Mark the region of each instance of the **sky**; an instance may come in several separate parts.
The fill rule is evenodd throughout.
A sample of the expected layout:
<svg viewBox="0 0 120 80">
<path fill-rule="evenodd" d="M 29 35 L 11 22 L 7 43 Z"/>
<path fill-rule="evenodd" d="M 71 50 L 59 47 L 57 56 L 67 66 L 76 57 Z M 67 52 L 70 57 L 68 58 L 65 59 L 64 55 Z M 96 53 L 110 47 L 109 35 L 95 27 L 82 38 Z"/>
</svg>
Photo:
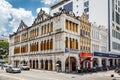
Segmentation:
<svg viewBox="0 0 120 80">
<path fill-rule="evenodd" d="M 2 35 L 6 36 L 10 36 L 8 35 L 11 34 L 17 30 L 19 26 L 21 20 L 23 20 L 24 21 L 26 25 L 31 26 L 31 25 L 36 17 L 37 15 L 37 14 L 41 8 L 47 12 L 48 14 L 49 12 L 49 6 L 52 4 L 56 1 L 58 0 L 0 0 L 0 36 Z"/>
</svg>

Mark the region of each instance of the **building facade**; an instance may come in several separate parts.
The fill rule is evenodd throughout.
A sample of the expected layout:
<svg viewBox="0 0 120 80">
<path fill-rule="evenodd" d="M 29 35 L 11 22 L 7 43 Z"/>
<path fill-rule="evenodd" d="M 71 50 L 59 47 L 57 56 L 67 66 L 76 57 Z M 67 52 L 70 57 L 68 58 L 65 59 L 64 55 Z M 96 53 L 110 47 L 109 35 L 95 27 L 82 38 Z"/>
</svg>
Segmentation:
<svg viewBox="0 0 120 80">
<path fill-rule="evenodd" d="M 53 13 L 59 12 L 63 9 L 65 9 L 68 13 L 70 11 L 75 12 L 73 13 L 77 16 L 81 16 L 83 12 L 83 1 L 81 0 L 61 0 L 56 3 L 52 5 L 51 4 L 50 10 L 50 14 L 53 15 L 55 14 Z"/>
<path fill-rule="evenodd" d="M 51 6 L 52 15 L 55 12 L 59 11 L 60 6 L 61 7 L 66 10 L 70 11 L 71 10 L 73 11 L 75 15 L 80 16 L 81 16 L 81 14 L 83 11 L 86 12 L 88 18 L 90 22 L 96 22 L 97 24 L 106 26 L 108 29 L 108 48 L 109 52 L 115 54 L 119 55 L 120 53 L 119 54 L 120 50 L 120 26 L 119 28 L 120 24 L 120 20 L 119 16 L 120 18 L 119 12 L 120 14 L 120 0 L 98 0 L 100 1 L 94 0 L 62 0 L 57 3 Z M 78 10 L 79 13 L 77 14 L 76 10 Z M 71 3 L 73 4 L 70 4 Z M 104 6 L 101 6 L 102 5 Z"/>
<path fill-rule="evenodd" d="M 22 63 L 29 65 L 31 68 L 35 69 L 52 70 L 56 70 L 56 64 L 58 64 L 60 68 L 60 70 L 64 71 L 69 69 L 69 71 L 75 71 L 77 66 L 79 65 L 79 59 L 80 43 L 80 20 L 75 17 L 73 13 L 65 13 L 65 11 L 64 10 L 52 17 L 44 12 L 43 10 L 40 10 L 37 17 L 32 25 L 33 26 L 28 27 L 22 20 L 19 26 L 17 31 L 11 35 L 10 34 L 10 39 L 9 58 L 11 63 L 17 66 Z"/>
<path fill-rule="evenodd" d="M 83 14 L 80 19 L 80 64 L 81 68 L 91 68 L 92 64 L 91 66 L 91 56 L 92 58 L 91 49 L 91 35 L 90 37 L 91 31 L 91 24 L 88 19 L 86 13 L 83 13 Z"/>
</svg>

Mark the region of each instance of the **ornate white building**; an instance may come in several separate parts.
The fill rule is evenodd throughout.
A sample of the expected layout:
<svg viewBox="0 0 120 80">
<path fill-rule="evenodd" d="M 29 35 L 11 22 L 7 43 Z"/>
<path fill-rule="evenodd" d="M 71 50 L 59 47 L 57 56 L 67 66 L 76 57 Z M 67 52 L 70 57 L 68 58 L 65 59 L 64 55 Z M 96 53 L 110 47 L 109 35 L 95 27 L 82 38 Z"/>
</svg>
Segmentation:
<svg viewBox="0 0 120 80">
<path fill-rule="evenodd" d="M 92 59 L 93 61 L 93 66 L 100 66 L 98 67 L 107 66 L 115 66 L 120 64 L 120 58 L 119 60 L 120 56 L 120 55 L 117 55 L 113 53 L 110 53 L 108 50 L 108 30 L 103 26 L 97 26 L 96 24 L 92 24 L 91 27 L 91 51 L 94 55 Z"/>
<path fill-rule="evenodd" d="M 66 13 L 64 10 L 59 13 L 57 13 L 53 16 L 51 16 L 47 14 L 41 9 L 37 16 L 37 17 L 32 25 L 33 26 L 28 27 L 22 20 L 19 26 L 17 31 L 11 35 L 10 34 L 10 39 L 9 58 L 11 63 L 17 66 L 21 63 L 24 63 L 28 65 L 32 68 L 35 69 L 52 70 L 56 70 L 56 64 L 60 64 L 59 65 L 62 71 L 65 71 L 65 68 L 70 70 L 71 71 L 75 71 L 77 66 L 79 65 L 79 56 L 78 56 L 80 48 L 80 37 L 79 39 L 80 33 L 80 20 L 77 18 L 75 16 L 72 12 Z"/>
</svg>

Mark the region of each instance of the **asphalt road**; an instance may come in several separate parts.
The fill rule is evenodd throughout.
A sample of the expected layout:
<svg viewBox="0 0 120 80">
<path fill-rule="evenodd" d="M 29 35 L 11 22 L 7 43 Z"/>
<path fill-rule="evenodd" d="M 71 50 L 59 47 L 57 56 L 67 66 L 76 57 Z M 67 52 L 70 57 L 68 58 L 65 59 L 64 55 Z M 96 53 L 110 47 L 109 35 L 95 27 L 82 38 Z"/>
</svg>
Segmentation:
<svg viewBox="0 0 120 80">
<path fill-rule="evenodd" d="M 115 73 L 113 72 L 115 71 L 100 72 L 95 73 L 83 74 L 74 74 L 62 73 L 58 73 L 54 71 L 37 70 L 33 70 L 33 69 L 29 71 L 22 71 L 22 73 L 16 73 L 18 74 L 14 73 L 16 74 L 10 73 L 6 73 L 5 70 L 0 70 L 0 80 L 120 80 L 120 75 L 119 75 Z M 114 74 L 115 77 L 112 78 L 111 76 L 110 78 L 111 74 Z"/>
</svg>

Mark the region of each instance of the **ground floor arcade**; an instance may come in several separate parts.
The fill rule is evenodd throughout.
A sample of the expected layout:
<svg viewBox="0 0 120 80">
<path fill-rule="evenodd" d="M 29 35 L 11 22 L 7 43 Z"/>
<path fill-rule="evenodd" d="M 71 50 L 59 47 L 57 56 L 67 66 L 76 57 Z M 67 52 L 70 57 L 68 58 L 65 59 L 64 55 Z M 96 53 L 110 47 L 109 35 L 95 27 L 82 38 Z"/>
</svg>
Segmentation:
<svg viewBox="0 0 120 80">
<path fill-rule="evenodd" d="M 51 54 L 37 55 L 32 55 L 26 56 L 28 55 L 22 56 L 24 55 L 20 56 L 14 56 L 10 57 L 10 60 L 13 65 L 18 66 L 20 64 L 26 64 L 30 66 L 30 68 L 34 69 L 47 70 L 54 71 L 58 69 L 59 67 L 59 71 L 76 71 L 77 69 L 78 64 L 79 66 L 79 58 L 78 54 L 70 53 L 60 53 L 58 54 Z"/>
</svg>

